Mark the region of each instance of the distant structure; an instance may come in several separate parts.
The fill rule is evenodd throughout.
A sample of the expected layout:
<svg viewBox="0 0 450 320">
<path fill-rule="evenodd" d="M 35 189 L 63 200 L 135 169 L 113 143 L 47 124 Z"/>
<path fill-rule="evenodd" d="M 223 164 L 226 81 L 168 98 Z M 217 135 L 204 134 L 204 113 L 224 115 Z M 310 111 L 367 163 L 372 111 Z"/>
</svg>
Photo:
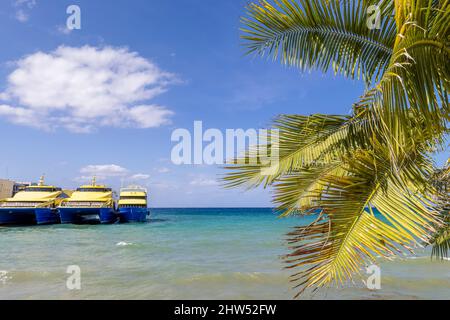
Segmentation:
<svg viewBox="0 0 450 320">
<path fill-rule="evenodd" d="M 14 190 L 15 182 L 10 180 L 0 179 L 0 200 L 12 197 L 14 193 Z"/>
<path fill-rule="evenodd" d="M 17 192 L 21 191 L 25 188 L 29 186 L 37 185 L 37 183 L 29 182 L 17 182 L 10 180 L 4 179 L 0 179 L 0 200 L 10 198 L 14 196 Z"/>
<path fill-rule="evenodd" d="M 17 193 L 23 190 L 27 187 L 32 186 L 36 186 L 37 184 L 38 183 L 28 182 L 15 182 L 14 185 L 12 196 L 13 196 Z"/>
</svg>

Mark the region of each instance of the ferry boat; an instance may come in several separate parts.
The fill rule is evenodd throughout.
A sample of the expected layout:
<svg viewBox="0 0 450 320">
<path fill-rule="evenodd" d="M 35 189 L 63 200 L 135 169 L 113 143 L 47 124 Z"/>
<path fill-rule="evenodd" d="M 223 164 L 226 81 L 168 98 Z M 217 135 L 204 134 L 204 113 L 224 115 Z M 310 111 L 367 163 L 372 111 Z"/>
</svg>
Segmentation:
<svg viewBox="0 0 450 320">
<path fill-rule="evenodd" d="M 131 222 L 146 222 L 149 215 L 150 214 L 147 203 L 147 189 L 137 186 L 131 186 L 126 188 L 122 188 L 120 192 L 120 196 L 118 204 L 119 214 L 120 218 L 120 222 L 124 223 Z"/>
<path fill-rule="evenodd" d="M 62 225 L 63 224 L 104 224 L 115 223 L 118 218 L 115 208 L 112 189 L 105 186 L 106 185 L 96 185 L 96 178 L 94 177 L 91 185 L 85 185 L 81 186 L 66 200 L 62 201 L 58 209 Z"/>
<path fill-rule="evenodd" d="M 29 186 L 18 192 L 11 198 L 5 199 L 0 201 L 0 225 L 25 225 L 50 224 L 59 223 L 59 216 L 56 208 L 67 196 L 62 190 L 61 188 L 44 184 L 44 175 L 40 179 L 39 184 L 35 186 Z"/>
</svg>

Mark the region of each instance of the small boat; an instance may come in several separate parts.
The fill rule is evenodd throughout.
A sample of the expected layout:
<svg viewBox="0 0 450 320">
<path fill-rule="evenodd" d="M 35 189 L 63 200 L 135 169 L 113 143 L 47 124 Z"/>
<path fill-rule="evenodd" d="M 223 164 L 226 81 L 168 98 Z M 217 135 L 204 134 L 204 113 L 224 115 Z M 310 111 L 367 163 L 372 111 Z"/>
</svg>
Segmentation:
<svg viewBox="0 0 450 320">
<path fill-rule="evenodd" d="M 94 177 L 91 185 L 84 185 L 80 187 L 72 194 L 70 198 L 63 200 L 58 208 L 58 210 L 62 224 L 109 224 L 114 223 L 118 220 L 118 216 L 115 210 L 115 202 L 114 202 L 112 189 L 105 186 L 96 184 L 96 178 Z"/>
<path fill-rule="evenodd" d="M 17 193 L 11 198 L 0 201 L 0 225 L 25 225 L 48 224 L 54 224 L 60 222 L 58 213 L 56 208 L 67 196 L 62 190 L 61 188 L 44 184 L 44 178 L 42 175 L 38 185 L 25 187 L 25 188 Z"/>
<path fill-rule="evenodd" d="M 120 220 L 120 222 L 124 223 L 133 222 L 146 222 L 149 215 L 150 214 L 147 203 L 147 189 L 137 186 L 132 186 L 125 188 L 121 189 L 120 194 L 118 205 Z"/>
</svg>

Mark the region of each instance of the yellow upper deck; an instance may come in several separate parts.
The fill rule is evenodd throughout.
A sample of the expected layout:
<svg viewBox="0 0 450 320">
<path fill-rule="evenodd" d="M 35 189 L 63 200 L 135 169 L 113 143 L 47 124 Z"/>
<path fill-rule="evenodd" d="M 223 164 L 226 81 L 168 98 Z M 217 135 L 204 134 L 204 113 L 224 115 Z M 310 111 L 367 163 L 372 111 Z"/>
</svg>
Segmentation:
<svg viewBox="0 0 450 320">
<path fill-rule="evenodd" d="M 29 203 L 34 205 L 38 205 L 40 203 L 47 203 L 52 204 L 58 200 L 62 200 L 61 197 L 63 193 L 62 189 L 57 187 L 44 184 L 44 177 L 41 177 L 39 185 L 35 186 L 29 186 L 15 194 L 14 197 L 2 200 L 2 206 L 8 206 L 8 204 L 18 204 L 22 203 L 24 204 Z"/>
<path fill-rule="evenodd" d="M 107 187 L 104 185 L 97 185 L 94 177 L 92 185 L 86 185 L 80 186 L 77 190 L 73 192 L 70 198 L 65 201 L 68 202 L 91 202 L 93 201 L 98 202 L 102 202 L 113 203 L 113 194 L 112 189 Z"/>
<path fill-rule="evenodd" d="M 46 201 L 51 201 L 56 199 L 62 194 L 62 190 L 58 188 L 51 186 L 36 187 L 28 187 L 24 190 L 19 192 L 12 198 L 6 199 L 7 202 L 24 202 L 31 201 L 29 202 Z"/>
<path fill-rule="evenodd" d="M 147 206 L 147 190 L 143 188 L 136 186 L 130 186 L 130 187 L 122 189 L 120 193 L 119 206 L 128 205 L 138 205 Z"/>
</svg>

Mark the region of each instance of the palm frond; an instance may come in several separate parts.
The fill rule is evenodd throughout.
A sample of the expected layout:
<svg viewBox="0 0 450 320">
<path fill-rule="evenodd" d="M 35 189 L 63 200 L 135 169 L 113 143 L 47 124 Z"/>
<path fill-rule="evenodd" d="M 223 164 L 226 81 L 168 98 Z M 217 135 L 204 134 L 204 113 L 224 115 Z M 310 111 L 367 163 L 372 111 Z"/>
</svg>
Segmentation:
<svg viewBox="0 0 450 320">
<path fill-rule="evenodd" d="M 433 178 L 434 184 L 438 191 L 437 201 L 439 205 L 438 209 L 441 215 L 444 224 L 438 228 L 431 241 L 432 247 L 432 258 L 443 259 L 449 257 L 450 251 L 450 159 L 448 159 L 446 167 L 437 171 Z"/>
<path fill-rule="evenodd" d="M 394 150 L 404 144 L 409 145 L 416 140 L 417 131 L 411 128 L 420 129 L 420 134 L 425 137 L 433 144 L 442 144 L 442 137 L 448 130 L 448 122 L 450 118 L 450 110 L 448 98 L 450 87 L 450 26 L 450 3 L 446 1 L 396 1 L 397 6 L 401 6 L 402 16 L 411 9 L 410 14 L 397 19 L 397 23 L 401 23 L 391 59 L 382 79 L 365 97 L 365 101 L 371 101 L 371 106 L 378 114 L 378 118 L 383 121 L 383 133 L 386 143 L 391 143 Z"/>
<path fill-rule="evenodd" d="M 362 266 L 372 262 L 379 256 L 388 258 L 412 249 L 422 243 L 434 245 L 434 255 L 442 256 L 448 249 L 448 211 L 442 210 L 442 197 L 448 205 L 448 192 L 442 195 L 432 178 L 434 167 L 430 154 L 444 148 L 450 117 L 448 95 L 450 88 L 450 1 L 431 0 L 357 1 L 319 0 L 273 0 L 274 4 L 264 0 L 257 4 L 250 5 L 244 22 L 244 38 L 251 53 L 268 54 L 285 64 L 306 69 L 318 68 L 326 72 L 329 68 L 350 78 L 362 77 L 369 88 L 353 107 L 353 113 L 348 116 L 309 115 L 283 115 L 274 123 L 280 135 L 276 145 L 280 160 L 275 164 L 259 161 L 258 150 L 268 148 L 263 145 L 252 147 L 237 163 L 229 165 L 230 172 L 225 179 L 229 186 L 252 185 L 273 185 L 275 189 L 274 201 L 285 214 L 306 214 L 320 212 L 318 220 L 311 225 L 299 227 L 288 236 L 292 251 L 287 258 L 291 268 L 301 268 L 293 277 L 301 291 L 315 289 L 334 283 L 342 284 L 359 272 Z M 370 30 L 366 25 L 366 11 L 371 4 L 380 4 L 382 11 L 382 30 Z"/>
<path fill-rule="evenodd" d="M 327 184 L 323 181 L 330 175 L 336 175 L 343 174 L 342 163 L 337 161 L 326 164 L 319 165 L 295 171 L 287 175 L 280 177 L 274 185 L 275 194 L 273 202 L 278 204 L 277 211 L 283 213 L 282 216 L 287 216 L 296 213 L 303 214 L 310 213 L 314 214 L 322 210 L 320 203 L 321 197 Z"/>
<path fill-rule="evenodd" d="M 432 250 L 432 258 L 444 260 L 449 258 L 450 248 L 450 219 L 447 219 L 444 226 L 437 231 L 434 237 L 431 241 L 432 245 L 433 245 Z M 447 210 L 447 217 L 449 214 Z"/>
<path fill-rule="evenodd" d="M 392 49 L 395 39 L 395 22 L 392 18 L 393 8 L 387 3 L 391 1 L 347 1 L 331 0 L 327 1 L 313 0 L 280 0 L 273 3 L 264 0 L 258 4 L 251 4 L 248 8 L 247 17 L 243 18 L 244 32 L 243 38 L 247 41 L 249 53 L 267 54 L 287 65 L 296 66 L 304 70 L 314 68 L 320 69 L 325 72 L 330 68 L 336 72 L 352 78 L 362 77 L 367 84 L 378 80 L 382 74 L 392 55 Z M 367 26 L 367 11 L 370 6 L 375 4 L 380 5 L 383 10 L 381 16 L 381 28 L 377 30 L 370 30 Z"/>
<path fill-rule="evenodd" d="M 333 283 L 342 285 L 348 279 L 359 273 L 362 266 L 374 263 L 378 255 L 387 258 L 412 250 L 414 246 L 419 246 L 418 239 L 428 243 L 430 231 L 434 231 L 433 226 L 438 220 L 438 214 L 434 209 L 431 200 L 417 194 L 415 189 L 406 187 L 414 185 L 413 183 L 398 183 L 398 175 L 404 180 L 413 179 L 419 173 L 413 170 L 414 166 L 405 166 L 401 174 L 392 173 L 390 163 L 385 163 L 383 158 L 366 152 L 361 151 L 354 154 L 352 160 L 340 174 L 328 174 L 320 180 L 325 186 L 318 206 L 323 212 L 318 221 L 312 225 L 299 227 L 289 235 L 288 241 L 293 252 L 286 257 L 290 268 L 301 268 L 302 270 L 291 277 L 300 289 L 299 295 L 309 288 L 319 288 Z M 423 181 L 422 176 L 416 177 Z M 374 213 L 379 211 L 381 215 Z"/>
<path fill-rule="evenodd" d="M 235 159 L 226 167 L 230 172 L 224 179 L 228 187 L 235 187 L 243 184 L 253 187 L 263 184 L 267 186 L 272 184 L 276 179 L 285 174 L 322 163 L 330 163 L 335 161 L 340 155 L 349 153 L 352 149 L 364 147 L 364 136 L 367 132 L 370 119 L 368 109 L 354 116 L 346 116 L 315 114 L 310 116 L 292 115 L 282 115 L 275 121 L 274 128 L 277 135 L 277 146 L 278 155 L 275 163 L 265 163 L 259 159 L 259 155 L 264 151 L 272 149 L 272 145 L 253 146 L 243 157 Z"/>
</svg>

